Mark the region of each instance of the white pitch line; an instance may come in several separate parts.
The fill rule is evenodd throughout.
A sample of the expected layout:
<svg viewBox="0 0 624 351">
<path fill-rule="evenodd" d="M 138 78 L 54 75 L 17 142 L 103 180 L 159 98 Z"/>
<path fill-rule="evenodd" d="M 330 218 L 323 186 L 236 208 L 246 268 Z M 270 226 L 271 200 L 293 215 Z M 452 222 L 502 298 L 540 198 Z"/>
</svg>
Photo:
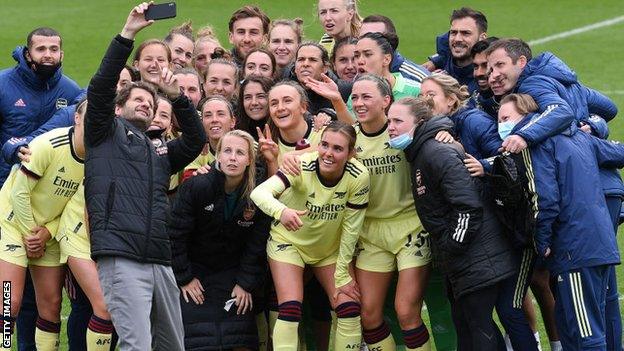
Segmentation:
<svg viewBox="0 0 624 351">
<path fill-rule="evenodd" d="M 605 91 L 601 91 L 603 94 L 608 95 L 624 95 L 624 90 L 609 90 Z"/>
<path fill-rule="evenodd" d="M 568 37 L 599 28 L 613 25 L 618 23 L 624 21 L 624 16 L 620 16 L 610 19 L 606 20 L 578 28 L 552 35 L 542 38 L 534 40 L 528 42 L 528 44 L 532 46 L 541 44 L 559 39 Z"/>
</svg>

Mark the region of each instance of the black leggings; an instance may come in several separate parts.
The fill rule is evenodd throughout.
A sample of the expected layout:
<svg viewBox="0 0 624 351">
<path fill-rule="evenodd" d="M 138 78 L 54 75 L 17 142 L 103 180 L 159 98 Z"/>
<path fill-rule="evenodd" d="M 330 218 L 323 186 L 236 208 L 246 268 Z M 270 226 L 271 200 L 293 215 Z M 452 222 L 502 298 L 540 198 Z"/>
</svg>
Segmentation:
<svg viewBox="0 0 624 351">
<path fill-rule="evenodd" d="M 452 293 L 452 287 L 448 283 L 449 295 L 448 295 L 451 305 L 451 311 L 457 334 L 458 342 L 458 351 L 493 351 L 506 351 L 504 340 L 500 331 L 492 318 L 494 306 L 499 292 L 499 286 L 497 284 L 483 288 L 455 299 Z"/>
</svg>

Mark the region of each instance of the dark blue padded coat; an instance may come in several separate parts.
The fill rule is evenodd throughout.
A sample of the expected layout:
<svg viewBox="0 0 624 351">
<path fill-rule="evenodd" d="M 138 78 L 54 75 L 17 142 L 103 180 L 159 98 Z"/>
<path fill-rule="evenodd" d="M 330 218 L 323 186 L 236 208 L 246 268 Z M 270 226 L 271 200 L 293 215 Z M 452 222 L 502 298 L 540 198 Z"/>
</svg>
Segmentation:
<svg viewBox="0 0 624 351">
<path fill-rule="evenodd" d="M 13 58 L 17 62 L 16 66 L 0 71 L 0 146 L 12 137 L 20 137 L 28 135 L 43 124 L 59 109 L 72 103 L 81 92 L 81 88 L 73 80 L 62 74 L 60 67 L 55 74 L 47 80 L 41 80 L 30 67 L 25 57 L 26 47 L 18 46 L 13 52 Z M 0 160 L 0 185 L 4 182 L 12 165 Z"/>
<path fill-rule="evenodd" d="M 545 52 L 530 60 L 520 75 L 515 91 L 531 95 L 538 104 L 540 114 L 534 118 L 522 128 L 512 134 L 521 135 L 530 145 L 539 143 L 548 137 L 561 132 L 568 134 L 572 133 L 581 122 L 589 124 L 594 135 L 604 138 L 608 135 L 606 124 L 598 119 L 590 117 L 592 114 L 600 116 L 606 122 L 614 118 L 617 113 L 617 107 L 609 98 L 597 91 L 580 84 L 575 73 L 561 60 L 550 52 Z M 624 196 L 624 187 L 617 171 L 610 169 L 601 169 L 601 183 L 606 196 Z"/>
<path fill-rule="evenodd" d="M 474 108 L 464 107 L 448 117 L 453 121 L 454 125 L 453 131 L 463 146 L 466 152 L 480 161 L 484 167 L 485 172 L 490 172 L 491 165 L 484 159 L 497 155 L 502 143 L 497 130 L 497 123 L 491 117 L 481 110 Z"/>
<path fill-rule="evenodd" d="M 86 96 L 86 89 L 80 94 L 79 94 L 72 105 L 57 110 L 51 118 L 37 129 L 31 133 L 25 136 L 13 137 L 4 143 L 2 147 L 2 157 L 7 164 L 14 164 L 21 161 L 17 156 L 17 152 L 20 147 L 28 145 L 30 141 L 36 137 L 53 129 L 72 126 L 74 125 L 74 116 L 76 109 L 76 103 L 84 97 Z"/>
<path fill-rule="evenodd" d="M 534 198 L 537 212 L 536 230 L 534 240 L 536 251 L 543 257 L 549 247 L 551 252 L 546 261 L 550 271 L 555 274 L 583 267 L 616 264 L 620 262 L 616 238 L 602 189 L 592 185 L 600 183 L 599 167 L 620 168 L 624 166 L 624 145 L 599 139 L 586 133 L 577 130 L 569 134 L 557 134 L 529 147 L 530 158 L 526 159 L 527 177 L 530 181 L 529 187 L 535 194 Z M 514 128 L 520 129 L 530 123 L 532 119 L 530 114 Z"/>
</svg>

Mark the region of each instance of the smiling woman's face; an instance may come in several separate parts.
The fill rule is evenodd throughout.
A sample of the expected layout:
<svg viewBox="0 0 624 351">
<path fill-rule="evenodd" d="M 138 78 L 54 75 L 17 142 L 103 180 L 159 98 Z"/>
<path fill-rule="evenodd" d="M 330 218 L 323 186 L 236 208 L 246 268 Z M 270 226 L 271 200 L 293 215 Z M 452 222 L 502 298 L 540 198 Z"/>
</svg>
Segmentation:
<svg viewBox="0 0 624 351">
<path fill-rule="evenodd" d="M 297 125 L 300 120 L 304 118 L 303 115 L 306 111 L 306 106 L 302 103 L 300 94 L 295 87 L 287 85 L 280 85 L 271 89 L 269 96 L 269 109 L 272 120 L 279 129 L 288 129 Z"/>
<path fill-rule="evenodd" d="M 134 64 L 135 68 L 139 71 L 140 75 L 142 81 L 149 82 L 157 85 L 160 80 L 160 72 L 162 68 L 169 67 L 170 63 L 168 57 L 166 49 L 160 44 L 152 44 L 146 46 L 142 51 L 139 60 L 135 61 Z"/>
<path fill-rule="evenodd" d="M 262 120 L 266 118 L 268 114 L 268 93 L 264 91 L 262 85 L 256 82 L 249 82 L 245 87 L 243 94 L 243 106 L 246 114 L 252 119 L 257 121 Z"/>
</svg>

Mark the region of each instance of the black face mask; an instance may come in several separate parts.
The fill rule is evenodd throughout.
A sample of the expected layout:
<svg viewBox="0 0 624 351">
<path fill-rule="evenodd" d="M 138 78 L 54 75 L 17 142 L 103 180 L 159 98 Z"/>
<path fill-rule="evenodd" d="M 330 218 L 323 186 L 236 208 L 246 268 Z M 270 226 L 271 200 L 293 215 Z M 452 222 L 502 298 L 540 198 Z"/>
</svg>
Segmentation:
<svg viewBox="0 0 624 351">
<path fill-rule="evenodd" d="M 46 65 L 36 62 L 32 61 L 28 61 L 28 63 L 39 79 L 43 80 L 47 80 L 51 78 L 61 66 L 61 62 L 54 65 Z"/>
<path fill-rule="evenodd" d="M 54 65 L 46 65 L 34 62 L 31 62 L 31 66 L 33 69 L 35 73 L 40 79 L 45 81 L 51 78 L 61 66 L 60 62 Z"/>
</svg>

